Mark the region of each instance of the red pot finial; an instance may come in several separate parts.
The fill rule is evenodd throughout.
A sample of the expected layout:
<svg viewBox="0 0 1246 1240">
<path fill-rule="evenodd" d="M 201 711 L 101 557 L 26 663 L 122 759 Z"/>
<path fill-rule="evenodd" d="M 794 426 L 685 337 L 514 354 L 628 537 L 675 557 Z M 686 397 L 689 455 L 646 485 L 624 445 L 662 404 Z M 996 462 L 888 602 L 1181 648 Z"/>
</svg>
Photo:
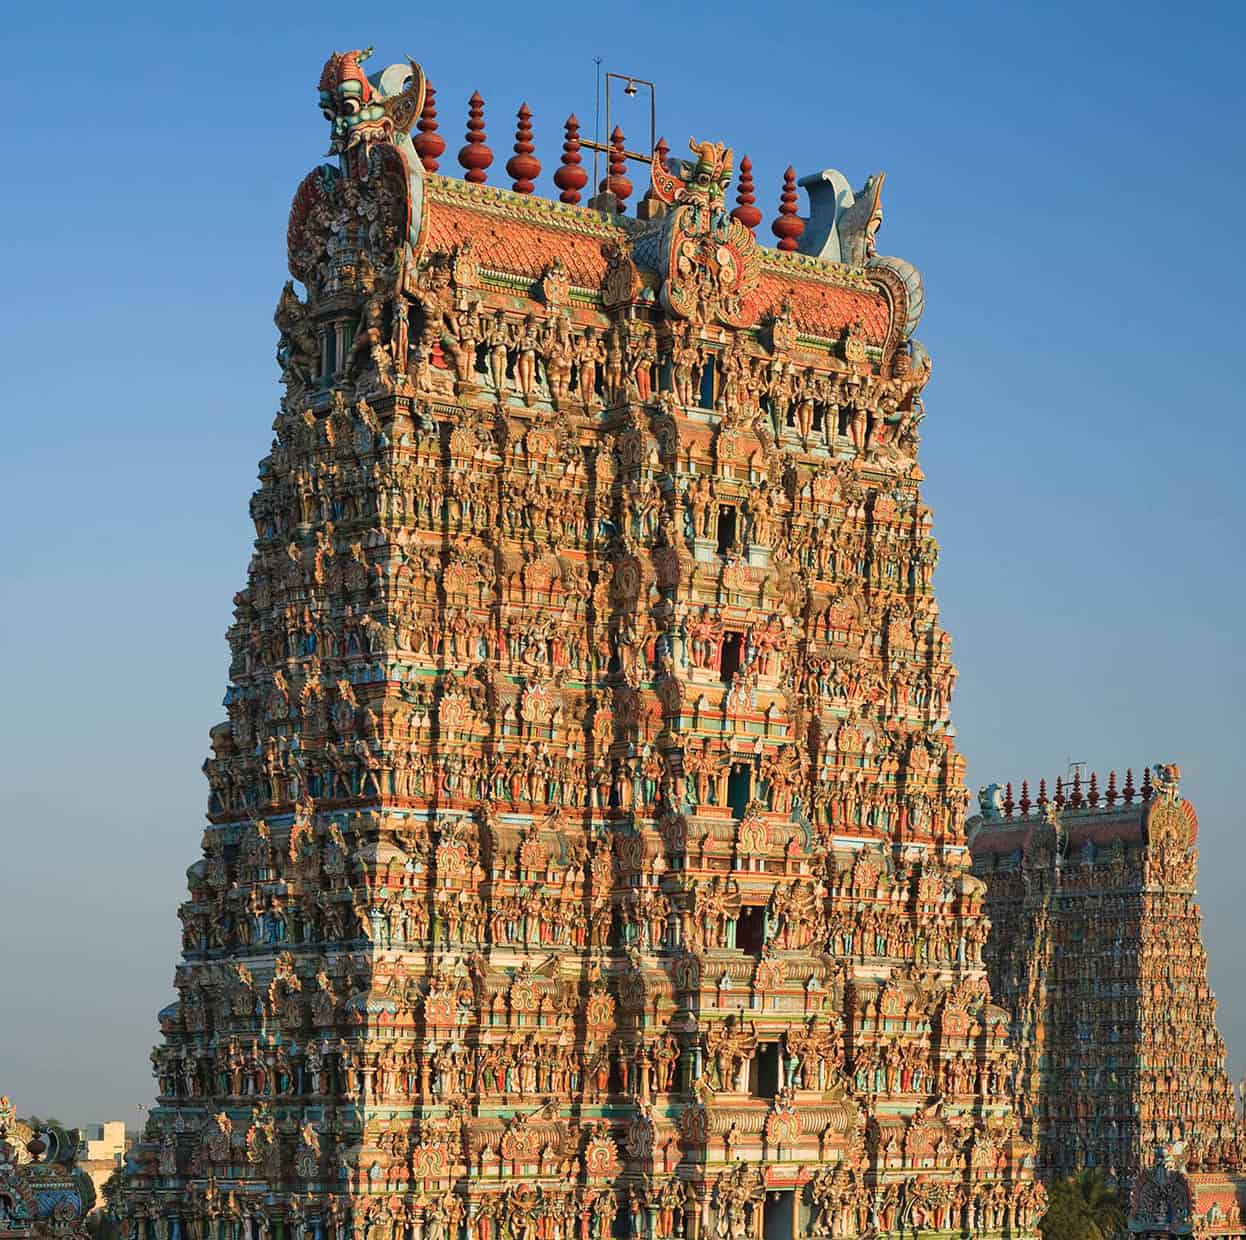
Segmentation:
<svg viewBox="0 0 1246 1240">
<path fill-rule="evenodd" d="M 1021 787 L 1021 795 L 1018 804 L 1020 810 L 1023 817 L 1028 817 L 1032 802 L 1029 795 L 1028 784 L 1028 780 L 1023 779 Z"/>
<path fill-rule="evenodd" d="M 1127 768 L 1123 792 L 1123 801 L 1127 806 L 1133 802 L 1135 795 L 1135 791 L 1132 768 Z"/>
<path fill-rule="evenodd" d="M 1109 774 L 1107 788 L 1105 796 L 1105 802 L 1109 807 L 1113 806 L 1118 798 L 1117 781 L 1116 773 L 1113 769 Z"/>
<path fill-rule="evenodd" d="M 1016 805 L 1013 795 L 1013 787 L 1010 781 L 1006 783 L 1005 792 L 1005 796 L 1002 805 L 1005 817 L 1012 818 Z"/>
<path fill-rule="evenodd" d="M 1141 799 L 1144 803 L 1150 800 L 1153 792 L 1153 788 L 1151 778 L 1151 770 L 1148 765 L 1144 771 L 1140 793 Z"/>
<path fill-rule="evenodd" d="M 1048 798 L 1045 779 L 1040 779 L 1037 806 L 1041 811 L 1048 803 Z"/>
<path fill-rule="evenodd" d="M 751 231 L 755 231 L 762 220 L 762 212 L 755 205 L 755 190 L 751 159 L 746 155 L 741 158 L 739 167 L 740 173 L 737 191 L 737 205 L 730 214 Z"/>
<path fill-rule="evenodd" d="M 1055 784 L 1055 788 L 1054 803 L 1058 809 L 1063 809 L 1065 804 L 1065 798 L 1063 781 L 1062 777 L 1057 776 Z"/>
<path fill-rule="evenodd" d="M 1087 797 L 1087 803 L 1090 808 L 1095 808 L 1099 802 L 1100 796 L 1097 783 L 1097 773 L 1092 771 L 1090 775 Z"/>
<path fill-rule="evenodd" d="M 779 251 L 790 252 L 796 251 L 798 247 L 798 240 L 805 228 L 805 221 L 797 215 L 797 204 L 798 198 L 795 180 L 796 176 L 794 168 L 790 165 L 784 172 L 784 184 L 780 199 L 779 216 L 772 222 L 772 231 L 777 238 Z"/>
<path fill-rule="evenodd" d="M 610 145 L 608 175 L 599 186 L 599 192 L 606 191 L 614 194 L 620 214 L 625 210 L 625 201 L 633 193 L 633 184 L 627 176 L 627 166 L 624 133 L 617 124 L 610 135 Z"/>
<path fill-rule="evenodd" d="M 515 154 L 506 164 L 506 172 L 514 179 L 513 191 L 523 194 L 531 194 L 534 189 L 534 180 L 540 173 L 542 164 L 533 156 L 534 146 L 532 139 L 531 112 L 525 101 L 519 108 L 515 142 L 514 147 Z"/>
<path fill-rule="evenodd" d="M 477 90 L 469 100 L 469 115 L 466 134 L 466 145 L 458 152 L 458 162 L 466 169 L 465 180 L 475 184 L 483 184 L 486 180 L 486 170 L 493 161 L 493 153 L 487 145 L 483 118 L 484 102 Z"/>
<path fill-rule="evenodd" d="M 579 203 L 581 196 L 580 192 L 588 182 L 588 174 L 581 166 L 582 161 L 578 118 L 573 114 L 567 118 L 561 163 L 553 178 L 555 184 L 560 190 L 560 201 L 573 205 Z"/>
<path fill-rule="evenodd" d="M 1075 769 L 1072 782 L 1072 789 L 1070 801 L 1070 807 L 1074 809 L 1080 808 L 1083 804 L 1083 800 L 1080 771 Z"/>
<path fill-rule="evenodd" d="M 436 92 L 431 82 L 426 82 L 425 102 L 417 126 L 419 133 L 413 144 L 426 172 L 435 174 L 439 167 L 439 157 L 444 153 L 446 144 L 438 132 L 438 126 L 435 99 Z"/>
</svg>

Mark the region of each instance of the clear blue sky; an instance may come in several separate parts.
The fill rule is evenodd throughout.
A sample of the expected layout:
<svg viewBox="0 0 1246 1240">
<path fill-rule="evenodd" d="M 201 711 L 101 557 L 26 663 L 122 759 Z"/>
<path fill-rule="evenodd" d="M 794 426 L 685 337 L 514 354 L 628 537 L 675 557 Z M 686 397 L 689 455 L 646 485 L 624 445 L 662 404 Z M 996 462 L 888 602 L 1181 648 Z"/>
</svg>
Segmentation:
<svg viewBox="0 0 1246 1240">
<path fill-rule="evenodd" d="M 1178 760 L 1202 818 L 1202 894 L 1213 980 L 1236 1067 L 1246 1066 L 1246 974 L 1240 762 L 1244 675 L 1242 313 L 1246 7 L 1239 3 L 1075 3 L 501 4 L 28 4 L 6 11 L 3 364 L 3 666 L 0 904 L 0 1086 L 23 1111 L 54 1111 L 69 1122 L 126 1116 L 153 1094 L 147 1059 L 177 958 L 184 870 L 199 854 L 208 727 L 221 718 L 231 594 L 244 583 L 252 533 L 246 507 L 279 396 L 271 315 L 283 277 L 286 210 L 295 185 L 327 147 L 315 83 L 330 51 L 374 43 L 382 66 L 411 52 L 434 80 L 450 154 L 460 145 L 467 95 L 481 89 L 499 178 L 521 100 L 533 107 L 538 155 L 552 170 L 566 113 L 592 118 L 594 61 L 657 81 L 659 126 L 677 150 L 691 133 L 751 154 L 767 219 L 774 214 L 783 167 L 888 173 L 880 249 L 914 261 L 927 278 L 927 314 L 918 334 L 934 356 L 922 456 L 943 557 L 936 582 L 962 677 L 953 705 L 972 785 L 1061 773 L 1070 758 L 1106 768 Z"/>
</svg>

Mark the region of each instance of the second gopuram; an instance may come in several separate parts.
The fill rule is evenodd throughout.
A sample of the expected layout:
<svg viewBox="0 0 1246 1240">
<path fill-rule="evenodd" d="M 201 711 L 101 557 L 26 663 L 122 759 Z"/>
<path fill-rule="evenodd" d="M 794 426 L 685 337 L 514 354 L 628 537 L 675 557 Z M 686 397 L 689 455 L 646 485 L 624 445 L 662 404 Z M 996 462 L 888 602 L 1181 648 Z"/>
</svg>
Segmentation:
<svg viewBox="0 0 1246 1240">
<path fill-rule="evenodd" d="M 1020 1049 L 1018 1096 L 1025 1135 L 1035 1142 L 1040 1172 L 1047 1181 L 1092 1166 L 1135 1188 L 1140 1172 L 1183 1171 L 1197 1189 L 1221 1189 L 1221 1222 L 1240 1207 L 1219 1177 L 1230 1172 L 1240 1184 L 1244 1150 L 1207 968 L 1196 889 L 1198 818 L 1172 763 L 1146 769 L 1138 787 L 1130 770 L 1120 785 L 1113 771 L 1102 788 L 1096 775 L 1056 781 L 1051 797 L 1043 780 L 1032 800 L 1028 780 L 1014 800 L 1012 785 L 980 793 L 981 813 L 968 823 L 975 874 L 986 883 L 991 932 L 985 953 L 994 997 L 1010 1011 L 1013 1044 Z M 1203 1193 L 1202 1208 L 1209 1209 L 1214 1194 Z"/>
<path fill-rule="evenodd" d="M 923 290 L 913 266 L 875 253 L 883 177 L 855 192 L 837 171 L 808 176 L 809 219 L 788 168 L 768 249 L 746 159 L 730 211 L 731 150 L 697 141 L 683 163 L 657 143 L 635 217 L 624 135 L 613 132 L 607 174 L 590 203 L 576 119 L 567 121 L 555 203 L 531 195 L 540 173 L 528 107 L 520 108 L 508 189 L 492 187 L 482 99 L 471 99 L 461 181 L 445 177 L 432 89 L 411 62 L 367 76 L 354 51 L 330 59 L 319 84 L 338 162 L 313 170 L 296 192 L 288 234 L 290 276 L 277 311 L 284 396 L 252 506 L 257 542 L 232 629 L 228 719 L 213 729 L 208 824 L 182 909 L 182 960 L 153 1061 L 160 1088 L 122 1207 L 134 1240 L 514 1240 L 896 1234 L 1031 1235 L 1044 1198 L 1008 1100 L 1015 1058 L 986 980 L 984 886 L 968 872 L 963 768 L 947 713 L 955 673 L 930 582 L 937 552 L 916 452 L 929 359 L 914 339 Z"/>
</svg>

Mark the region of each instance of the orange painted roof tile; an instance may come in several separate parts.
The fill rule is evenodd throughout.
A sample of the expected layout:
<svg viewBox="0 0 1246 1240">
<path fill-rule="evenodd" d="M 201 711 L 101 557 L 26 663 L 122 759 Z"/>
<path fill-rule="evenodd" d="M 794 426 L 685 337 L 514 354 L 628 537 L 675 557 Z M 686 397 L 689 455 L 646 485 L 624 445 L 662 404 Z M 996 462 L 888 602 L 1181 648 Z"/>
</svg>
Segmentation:
<svg viewBox="0 0 1246 1240">
<path fill-rule="evenodd" d="M 786 296 L 798 330 L 817 335 L 834 336 L 860 320 L 867 342 L 880 345 L 886 337 L 890 314 L 888 302 L 880 292 L 846 288 L 829 282 L 797 276 L 786 277 L 776 272 L 766 271 L 762 275 L 757 291 L 750 300 L 756 304 L 761 316 L 778 308 Z"/>
<path fill-rule="evenodd" d="M 555 258 L 561 259 L 571 284 L 592 288 L 599 287 L 605 275 L 606 261 L 602 253 L 604 238 L 525 220 L 508 219 L 503 214 L 444 202 L 436 202 L 431 206 L 428 241 L 432 250 L 449 250 L 469 239 L 472 243 L 473 260 L 481 266 L 511 274 L 538 278 Z"/>
<path fill-rule="evenodd" d="M 428 244 L 431 250 L 445 252 L 470 239 L 474 261 L 484 268 L 537 280 L 555 257 L 561 260 L 571 284 L 593 289 L 601 286 L 608 266 L 603 247 L 614 240 L 627 241 L 629 232 L 582 208 L 570 208 L 536 197 L 523 198 L 493 187 L 465 188 L 461 182 L 439 184 L 430 196 Z M 834 337 L 858 322 L 868 343 L 881 344 L 886 338 L 890 312 L 888 300 L 877 289 L 848 287 L 797 268 L 790 273 L 775 270 L 767 263 L 749 300 L 759 322 L 788 300 L 798 330 L 809 334 Z"/>
</svg>

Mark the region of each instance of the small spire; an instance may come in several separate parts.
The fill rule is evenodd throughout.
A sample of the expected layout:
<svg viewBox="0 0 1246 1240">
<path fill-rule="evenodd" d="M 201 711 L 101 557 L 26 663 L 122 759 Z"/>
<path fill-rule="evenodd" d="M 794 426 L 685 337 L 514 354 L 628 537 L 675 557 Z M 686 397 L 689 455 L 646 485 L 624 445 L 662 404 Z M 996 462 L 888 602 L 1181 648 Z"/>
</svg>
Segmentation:
<svg viewBox="0 0 1246 1240">
<path fill-rule="evenodd" d="M 521 194 L 531 194 L 535 187 L 533 182 L 540 173 L 542 164 L 533 155 L 535 147 L 532 140 L 531 112 L 526 102 L 521 104 L 517 115 L 518 119 L 514 149 L 515 153 L 506 165 L 506 172 L 514 179 L 513 190 Z"/>
<path fill-rule="evenodd" d="M 785 170 L 778 217 L 772 223 L 772 231 L 779 239 L 777 249 L 789 253 L 798 249 L 798 240 L 805 228 L 805 222 L 797 213 L 797 193 L 794 168 L 790 166 Z"/>
<path fill-rule="evenodd" d="M 651 176 L 651 182 L 636 209 L 636 218 L 647 221 L 661 218 L 666 212 L 668 205 L 658 194 Z M 669 147 L 664 138 L 660 136 L 654 146 L 650 161 L 665 169 Z"/>
<path fill-rule="evenodd" d="M 739 167 L 740 173 L 737 191 L 737 205 L 730 214 L 737 220 L 753 232 L 763 220 L 762 213 L 755 205 L 755 190 L 751 159 L 745 154 L 741 159 Z"/>
<path fill-rule="evenodd" d="M 612 193 L 617 201 L 619 214 L 624 211 L 626 199 L 633 193 L 633 184 L 627 176 L 627 165 L 624 133 L 617 124 L 610 135 L 610 145 L 608 175 L 600 184 L 599 191 Z"/>
<path fill-rule="evenodd" d="M 1023 779 L 1021 787 L 1021 795 L 1018 804 L 1023 817 L 1028 817 L 1032 803 L 1029 796 L 1028 781 Z"/>
<path fill-rule="evenodd" d="M 1048 799 L 1045 779 L 1040 779 L 1037 807 L 1041 810 L 1048 804 Z"/>
<path fill-rule="evenodd" d="M 469 101 L 469 116 L 466 135 L 466 143 L 458 152 L 458 162 L 466 170 L 465 179 L 474 184 L 484 184 L 487 178 L 486 170 L 493 162 L 493 153 L 486 143 L 484 120 L 484 101 L 477 90 Z"/>
<path fill-rule="evenodd" d="M 655 145 L 654 152 L 657 162 L 661 168 L 667 169 L 667 159 L 670 148 L 664 137 L 660 136 Z"/>
<path fill-rule="evenodd" d="M 560 190 L 560 201 L 572 205 L 578 204 L 581 197 L 580 192 L 588 182 L 588 173 L 582 168 L 581 141 L 579 134 L 579 122 L 575 115 L 571 113 L 565 124 L 565 138 L 560 166 L 553 176 L 554 183 Z"/>
<path fill-rule="evenodd" d="M 429 173 L 436 173 L 439 167 L 439 157 L 444 153 L 446 144 L 438 131 L 437 114 L 435 100 L 436 92 L 432 83 L 426 81 L 425 101 L 417 127 L 419 134 L 413 144 L 425 171 Z"/>
<path fill-rule="evenodd" d="M 1100 797 L 1097 785 L 1097 773 L 1092 771 L 1090 777 L 1087 798 L 1087 803 L 1090 808 L 1094 809 L 1098 804 Z"/>
<path fill-rule="evenodd" d="M 1127 806 L 1133 802 L 1135 795 L 1135 791 L 1132 768 L 1127 768 L 1123 792 L 1123 801 Z"/>
<path fill-rule="evenodd" d="M 1112 769 L 1109 773 L 1107 789 L 1105 796 L 1105 801 L 1108 807 L 1113 806 L 1118 798 L 1116 771 Z"/>
<path fill-rule="evenodd" d="M 1062 777 L 1058 776 L 1055 783 L 1055 788 L 1054 803 L 1058 809 L 1063 809 L 1066 802 Z"/>
<path fill-rule="evenodd" d="M 1083 798 L 1081 786 L 1081 777 L 1079 769 L 1075 769 L 1072 782 L 1072 794 L 1069 803 L 1071 809 L 1080 809 L 1083 803 Z"/>
<path fill-rule="evenodd" d="M 1005 787 L 1005 795 L 1002 806 L 1006 818 L 1012 818 L 1015 810 L 1015 802 L 1013 796 L 1013 788 L 1010 780 Z"/>
<path fill-rule="evenodd" d="M 1151 768 L 1148 766 L 1144 768 L 1141 789 L 1141 799 L 1144 803 L 1150 800 L 1152 795 L 1153 789 L 1151 779 Z"/>
</svg>

